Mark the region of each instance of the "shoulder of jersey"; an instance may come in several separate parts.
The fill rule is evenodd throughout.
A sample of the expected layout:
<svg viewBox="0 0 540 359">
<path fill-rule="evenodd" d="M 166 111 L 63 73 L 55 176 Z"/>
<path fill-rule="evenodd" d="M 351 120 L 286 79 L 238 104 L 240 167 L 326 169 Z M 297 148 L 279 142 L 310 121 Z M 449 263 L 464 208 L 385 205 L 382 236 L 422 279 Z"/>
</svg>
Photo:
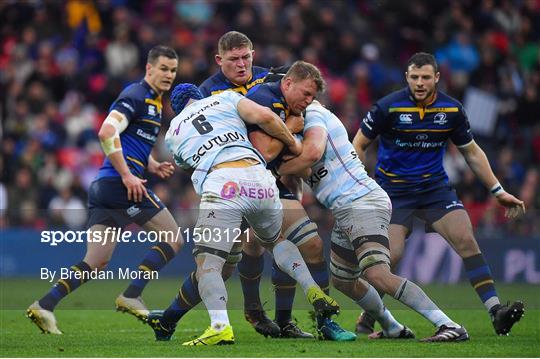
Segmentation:
<svg viewBox="0 0 540 359">
<path fill-rule="evenodd" d="M 120 93 L 119 97 L 128 97 L 133 98 L 137 97 L 144 98 L 148 92 L 150 90 L 144 86 L 140 83 L 134 83 L 129 85 Z"/>
</svg>

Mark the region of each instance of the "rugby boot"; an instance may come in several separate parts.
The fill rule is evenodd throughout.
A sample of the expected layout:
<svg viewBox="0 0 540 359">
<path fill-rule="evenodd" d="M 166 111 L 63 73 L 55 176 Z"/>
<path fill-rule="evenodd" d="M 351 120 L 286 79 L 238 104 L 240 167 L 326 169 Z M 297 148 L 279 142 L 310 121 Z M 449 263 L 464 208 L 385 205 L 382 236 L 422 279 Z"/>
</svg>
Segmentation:
<svg viewBox="0 0 540 359">
<path fill-rule="evenodd" d="M 246 319 L 258 333 L 266 337 L 276 338 L 280 336 L 281 330 L 277 323 L 272 320 L 267 316 L 265 311 L 256 309 L 254 310 L 245 310 L 244 314 Z"/>
<path fill-rule="evenodd" d="M 163 315 L 164 311 L 161 310 L 157 311 L 158 310 L 149 312 L 147 319 L 147 324 L 154 330 L 156 341 L 169 341 L 174 333 L 176 327 L 176 323 L 171 323 L 167 322 L 163 319 Z"/>
<path fill-rule="evenodd" d="M 30 305 L 26 311 L 26 315 L 32 322 L 36 324 L 43 333 L 60 335 L 63 333 L 58 329 L 56 319 L 52 311 L 46 310 L 41 307 L 38 301 L 36 301 Z"/>
<path fill-rule="evenodd" d="M 335 314 L 338 314 L 340 309 L 338 303 L 334 299 L 327 295 L 318 287 L 315 286 L 308 289 L 307 296 L 309 303 L 313 305 L 317 316 L 326 317 L 328 318 Z"/>
<path fill-rule="evenodd" d="M 202 335 L 197 338 L 190 341 L 185 342 L 181 345 L 188 346 L 196 346 L 219 345 L 227 345 L 234 344 L 235 340 L 233 331 L 231 326 L 227 325 L 225 328 L 219 331 L 209 326 Z"/>
<path fill-rule="evenodd" d="M 314 335 L 308 332 L 303 331 L 293 320 L 290 320 L 282 323 L 278 323 L 281 332 L 280 337 L 282 338 L 305 339 L 313 339 Z"/>
<path fill-rule="evenodd" d="M 365 312 L 363 312 L 358 318 L 357 320 L 355 329 L 356 333 L 361 334 L 370 334 L 374 332 L 375 319 Z"/>
<path fill-rule="evenodd" d="M 338 323 L 335 322 L 329 318 L 321 318 L 318 322 L 318 327 L 319 339 L 323 340 L 338 341 L 353 341 L 357 339 L 357 335 L 340 327 Z"/>
<path fill-rule="evenodd" d="M 510 332 L 513 325 L 523 317 L 524 313 L 524 305 L 522 301 L 517 301 L 511 304 L 507 303 L 506 305 L 496 305 L 491 311 L 492 323 L 496 333 L 499 335 L 508 335 Z"/>
<path fill-rule="evenodd" d="M 122 312 L 130 314 L 134 316 L 138 319 L 144 323 L 146 323 L 149 312 L 145 304 L 140 296 L 135 298 L 131 298 L 125 297 L 122 293 L 115 299 L 116 310 Z"/>
<path fill-rule="evenodd" d="M 415 337 L 414 333 L 408 328 L 405 325 L 404 328 L 399 332 L 397 336 L 388 336 L 382 331 L 375 332 L 369 335 L 368 338 L 371 339 L 414 339 Z"/>
<path fill-rule="evenodd" d="M 439 327 L 434 335 L 420 340 L 422 342 L 457 342 L 469 340 L 469 336 L 466 330 L 463 326 L 454 328 L 455 327 L 449 327 L 445 325 L 441 325 L 443 326 Z"/>
</svg>

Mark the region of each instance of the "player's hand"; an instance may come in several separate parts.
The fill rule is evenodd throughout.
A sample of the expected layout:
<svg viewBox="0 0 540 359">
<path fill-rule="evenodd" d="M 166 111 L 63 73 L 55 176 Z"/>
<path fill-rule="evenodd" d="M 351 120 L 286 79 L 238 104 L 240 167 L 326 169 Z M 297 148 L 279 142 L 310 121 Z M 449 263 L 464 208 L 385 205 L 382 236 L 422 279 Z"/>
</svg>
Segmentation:
<svg viewBox="0 0 540 359">
<path fill-rule="evenodd" d="M 289 151 L 294 155 L 297 156 L 301 154 L 302 152 L 302 145 L 301 141 L 296 138 L 295 139 L 294 145 L 288 146 Z"/>
<path fill-rule="evenodd" d="M 174 166 L 169 162 L 161 162 L 156 165 L 150 165 L 150 162 L 148 168 L 149 172 L 156 174 L 159 178 L 165 179 L 171 176 L 174 172 Z"/>
<path fill-rule="evenodd" d="M 289 115 L 286 120 L 285 122 L 286 126 L 292 134 L 302 133 L 304 126 L 304 119 L 302 115 Z"/>
<path fill-rule="evenodd" d="M 147 181 L 146 179 L 142 179 L 137 177 L 130 173 L 127 175 L 122 177 L 122 181 L 124 185 L 127 189 L 128 200 L 136 202 L 142 202 L 143 197 L 148 196 L 147 191 L 144 185 Z"/>
<path fill-rule="evenodd" d="M 524 202 L 520 200 L 511 194 L 506 192 L 504 192 L 496 197 L 498 202 L 503 206 L 506 207 L 505 216 L 510 219 L 516 218 L 524 214 L 526 211 Z"/>
</svg>

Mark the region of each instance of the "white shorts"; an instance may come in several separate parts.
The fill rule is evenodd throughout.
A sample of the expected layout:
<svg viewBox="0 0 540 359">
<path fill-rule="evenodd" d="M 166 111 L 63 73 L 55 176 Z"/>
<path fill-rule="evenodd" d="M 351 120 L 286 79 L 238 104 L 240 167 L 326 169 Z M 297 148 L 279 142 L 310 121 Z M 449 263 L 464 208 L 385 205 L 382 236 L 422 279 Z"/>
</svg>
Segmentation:
<svg viewBox="0 0 540 359">
<path fill-rule="evenodd" d="M 388 231 L 391 215 L 391 201 L 386 193 L 383 189 L 379 188 L 358 199 L 333 211 L 335 222 L 331 237 L 331 242 L 346 249 L 354 250 L 353 242 L 367 236 L 380 236 L 388 238 Z"/>
<path fill-rule="evenodd" d="M 214 254 L 222 256 L 228 254 L 235 243 L 230 233 L 236 233 L 240 230 L 243 216 L 247 221 L 257 237 L 264 242 L 274 242 L 280 234 L 283 219 L 282 206 L 274 176 L 260 164 L 244 168 L 220 168 L 209 173 L 203 184 L 199 215 L 196 227 L 200 230 L 207 228 L 212 232 L 213 240 L 195 243 L 203 247 L 215 249 Z"/>
</svg>

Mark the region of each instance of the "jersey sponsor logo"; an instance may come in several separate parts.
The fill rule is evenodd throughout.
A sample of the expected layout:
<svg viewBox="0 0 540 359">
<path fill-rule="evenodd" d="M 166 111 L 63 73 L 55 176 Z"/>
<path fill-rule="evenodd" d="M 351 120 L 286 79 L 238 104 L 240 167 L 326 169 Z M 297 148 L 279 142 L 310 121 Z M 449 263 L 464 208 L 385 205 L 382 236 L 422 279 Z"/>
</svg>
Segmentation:
<svg viewBox="0 0 540 359">
<path fill-rule="evenodd" d="M 372 125 L 371 127 L 370 123 L 374 122 L 373 120 L 370 112 L 368 112 L 366 116 L 365 118 L 364 116 L 363 122 L 365 125 L 369 130 L 373 130 Z"/>
<path fill-rule="evenodd" d="M 414 141 L 416 142 L 406 141 L 402 141 L 402 140 L 398 138 L 394 142 L 396 146 L 403 148 L 434 148 L 443 147 L 446 145 L 446 141 L 426 142 L 424 140 Z"/>
<path fill-rule="evenodd" d="M 141 212 L 141 209 L 139 208 L 135 205 L 134 205 L 130 207 L 126 210 L 126 212 L 130 218 L 131 216 L 131 218 L 135 216 Z"/>
<path fill-rule="evenodd" d="M 442 112 L 438 112 L 434 117 L 434 121 L 433 121 L 435 124 L 442 125 L 446 124 L 448 122 L 446 114 Z"/>
<path fill-rule="evenodd" d="M 313 173 L 312 174 L 308 179 L 308 185 L 312 187 L 317 184 L 327 175 L 328 175 L 328 170 L 323 166 Z"/>
<path fill-rule="evenodd" d="M 225 199 L 231 199 L 240 196 L 249 198 L 254 199 L 266 199 L 275 197 L 275 192 L 273 188 L 263 188 L 260 184 L 256 183 L 242 183 L 238 184 L 233 181 L 229 181 L 223 185 L 221 192 L 221 197 Z"/>
<path fill-rule="evenodd" d="M 221 197 L 225 199 L 230 199 L 236 197 L 236 196 L 239 191 L 239 185 L 232 181 L 229 181 L 223 185 L 221 192 Z"/>
<path fill-rule="evenodd" d="M 126 108 L 132 113 L 136 112 L 135 111 L 135 109 L 130 105 L 126 102 L 122 101 L 121 100 L 118 104 L 118 105 Z"/>
<path fill-rule="evenodd" d="M 444 208 L 448 209 L 456 207 L 464 207 L 462 203 L 458 201 L 453 200 L 450 204 L 446 205 L 446 207 Z"/>
<path fill-rule="evenodd" d="M 216 146 L 223 146 L 229 144 L 233 142 L 243 141 L 247 141 L 245 137 L 241 133 L 234 131 L 235 132 L 230 132 L 220 135 L 214 137 L 206 142 L 200 147 L 197 149 L 196 153 L 192 155 L 192 160 L 197 164 L 205 154 Z"/>
<path fill-rule="evenodd" d="M 417 140 L 427 140 L 429 136 L 426 134 L 418 134 L 416 137 Z"/>
<path fill-rule="evenodd" d="M 412 124 L 413 121 L 412 114 L 407 113 L 405 114 L 400 114 L 399 119 L 400 124 Z"/>
<path fill-rule="evenodd" d="M 212 107 L 220 104 L 221 103 L 217 100 L 213 102 L 206 105 L 200 109 L 196 112 L 192 113 L 188 116 L 180 121 L 177 127 L 174 131 L 173 133 L 174 135 L 178 135 L 182 124 L 187 122 L 194 118 L 195 116 L 199 116 L 200 114 L 206 110 L 207 110 Z"/>
<path fill-rule="evenodd" d="M 141 137 L 152 142 L 156 142 L 157 138 L 157 136 L 150 134 L 146 132 L 139 128 L 136 133 L 136 134 Z"/>
</svg>

